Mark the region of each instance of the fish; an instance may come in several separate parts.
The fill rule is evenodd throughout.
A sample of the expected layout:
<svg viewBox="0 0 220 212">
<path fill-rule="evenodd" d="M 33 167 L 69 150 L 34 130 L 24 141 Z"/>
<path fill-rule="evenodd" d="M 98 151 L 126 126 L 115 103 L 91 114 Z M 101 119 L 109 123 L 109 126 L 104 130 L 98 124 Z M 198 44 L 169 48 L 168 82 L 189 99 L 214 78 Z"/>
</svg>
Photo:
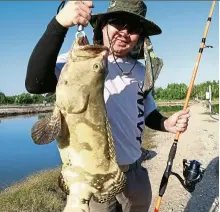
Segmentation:
<svg viewBox="0 0 220 212">
<path fill-rule="evenodd" d="M 117 194 L 122 192 L 126 184 L 126 177 L 117 163 L 114 142 L 112 135 L 111 128 L 108 119 L 104 99 L 104 83 L 107 72 L 107 62 L 108 48 L 101 45 L 89 45 L 88 38 L 80 38 L 75 40 L 70 51 L 67 62 L 62 69 L 56 88 L 56 99 L 52 115 L 38 120 L 31 129 L 31 136 L 35 144 L 41 145 L 50 143 L 56 140 L 62 163 L 61 173 L 59 177 L 59 184 L 62 190 L 67 193 L 67 201 L 63 212 L 89 212 L 89 202 L 92 198 L 99 203 L 104 203 L 114 198 Z"/>
</svg>

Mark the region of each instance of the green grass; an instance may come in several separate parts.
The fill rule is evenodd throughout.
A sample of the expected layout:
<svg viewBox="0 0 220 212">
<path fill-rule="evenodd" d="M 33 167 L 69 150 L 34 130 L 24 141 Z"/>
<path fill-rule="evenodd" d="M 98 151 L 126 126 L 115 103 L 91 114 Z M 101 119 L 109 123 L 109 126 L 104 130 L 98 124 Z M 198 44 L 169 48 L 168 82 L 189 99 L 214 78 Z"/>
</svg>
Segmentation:
<svg viewBox="0 0 220 212">
<path fill-rule="evenodd" d="M 219 113 L 219 104 L 214 104 L 213 106 L 212 104 L 213 110 L 214 113 Z"/>
<path fill-rule="evenodd" d="M 171 112 L 175 112 L 183 109 L 183 106 L 158 106 L 158 110 L 162 113 Z"/>
<path fill-rule="evenodd" d="M 146 127 L 144 133 L 143 137 L 142 138 L 142 147 L 145 149 L 151 149 L 156 147 L 156 145 L 154 143 L 154 136 L 156 135 L 156 131 Z"/>
<path fill-rule="evenodd" d="M 212 107 L 213 113 L 215 113 L 219 114 L 219 104 L 213 104 Z M 208 114 L 206 115 L 210 114 L 210 113 L 209 109 L 207 112 L 201 113 L 204 114 Z M 211 106 L 207 103 L 205 104 L 207 105 L 205 105 L 207 109 Z"/>
<path fill-rule="evenodd" d="M 19 183 L 13 185 L 5 190 L 0 192 L 0 211 L 5 212 L 62 212 L 65 205 L 66 195 L 62 192 L 58 186 L 57 180 L 60 172 L 60 168 L 56 168 L 58 169 L 44 171 L 36 174 Z"/>
</svg>

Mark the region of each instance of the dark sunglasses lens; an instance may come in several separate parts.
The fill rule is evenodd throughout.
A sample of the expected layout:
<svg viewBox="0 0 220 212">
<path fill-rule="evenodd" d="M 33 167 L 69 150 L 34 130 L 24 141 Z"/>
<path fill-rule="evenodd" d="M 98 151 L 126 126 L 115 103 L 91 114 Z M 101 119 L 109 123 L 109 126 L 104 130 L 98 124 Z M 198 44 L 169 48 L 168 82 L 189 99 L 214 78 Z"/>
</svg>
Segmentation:
<svg viewBox="0 0 220 212">
<path fill-rule="evenodd" d="M 114 18 L 112 18 L 108 20 L 107 23 L 114 26 L 118 26 L 124 28 L 126 26 L 126 22 L 122 19 Z"/>
<path fill-rule="evenodd" d="M 140 23 L 132 23 L 132 20 L 125 19 L 113 18 L 109 18 L 107 21 L 108 24 L 113 26 L 117 26 L 121 28 L 126 28 L 129 32 L 130 33 L 137 33 L 141 32 L 141 28 L 142 28 Z"/>
<path fill-rule="evenodd" d="M 128 28 L 129 32 L 132 33 L 140 33 L 141 31 L 141 26 L 130 26 L 130 28 Z"/>
</svg>

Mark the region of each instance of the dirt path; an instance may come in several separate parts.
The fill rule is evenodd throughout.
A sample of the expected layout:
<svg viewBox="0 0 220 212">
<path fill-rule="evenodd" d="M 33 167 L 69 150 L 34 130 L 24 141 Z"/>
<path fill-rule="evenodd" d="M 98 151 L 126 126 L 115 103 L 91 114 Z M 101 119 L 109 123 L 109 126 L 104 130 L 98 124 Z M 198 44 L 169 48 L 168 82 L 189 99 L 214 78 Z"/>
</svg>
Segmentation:
<svg viewBox="0 0 220 212">
<path fill-rule="evenodd" d="M 188 129 L 184 134 L 180 135 L 177 151 L 172 170 L 182 176 L 183 167 L 182 162 L 183 159 L 196 160 L 202 163 L 204 168 L 207 168 L 202 181 L 198 183 L 194 192 L 189 194 L 182 186 L 175 176 L 171 176 L 166 191 L 162 200 L 160 211 L 163 212 L 211 212 L 218 211 L 218 193 L 219 189 L 218 182 L 219 182 L 216 170 L 216 165 L 219 158 L 218 150 L 219 122 L 213 119 L 206 113 L 207 109 L 198 103 L 191 106 L 191 116 Z M 153 149 L 158 154 L 153 159 L 146 161 L 146 167 L 148 168 L 152 186 L 153 196 L 152 205 L 150 211 L 154 211 L 155 204 L 159 189 L 161 178 L 165 169 L 169 151 L 175 135 L 167 133 L 162 133 L 158 132 L 154 138 L 158 148 Z"/>
</svg>

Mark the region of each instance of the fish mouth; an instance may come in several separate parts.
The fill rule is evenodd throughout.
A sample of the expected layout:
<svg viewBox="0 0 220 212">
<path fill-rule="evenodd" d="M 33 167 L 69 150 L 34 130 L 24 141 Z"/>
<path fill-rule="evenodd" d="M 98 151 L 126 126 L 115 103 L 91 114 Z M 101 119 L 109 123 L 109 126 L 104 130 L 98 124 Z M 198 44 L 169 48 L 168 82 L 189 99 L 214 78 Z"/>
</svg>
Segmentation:
<svg viewBox="0 0 220 212">
<path fill-rule="evenodd" d="M 94 58 L 98 56 L 103 56 L 103 59 L 106 59 L 109 51 L 108 47 L 101 45 L 96 44 L 94 45 L 90 45 L 88 40 L 87 36 L 83 36 L 76 39 L 74 43 L 70 52 L 70 59 L 72 59 L 72 61 L 82 60 L 92 58 Z"/>
<path fill-rule="evenodd" d="M 109 51 L 108 47 L 106 47 L 102 45 L 86 45 L 82 46 L 78 46 L 74 47 L 72 53 L 71 52 L 72 58 L 75 58 L 74 60 L 78 60 L 76 58 L 86 58 L 84 59 L 90 58 L 94 58 L 100 55 L 101 56 L 103 56 L 103 59 L 107 59 L 108 53 L 109 55 Z"/>
<path fill-rule="evenodd" d="M 84 45 L 86 46 L 82 46 L 78 47 L 79 50 L 86 51 L 93 51 L 93 52 L 98 54 L 104 51 L 108 51 L 109 50 L 106 46 L 100 45 Z"/>
</svg>

